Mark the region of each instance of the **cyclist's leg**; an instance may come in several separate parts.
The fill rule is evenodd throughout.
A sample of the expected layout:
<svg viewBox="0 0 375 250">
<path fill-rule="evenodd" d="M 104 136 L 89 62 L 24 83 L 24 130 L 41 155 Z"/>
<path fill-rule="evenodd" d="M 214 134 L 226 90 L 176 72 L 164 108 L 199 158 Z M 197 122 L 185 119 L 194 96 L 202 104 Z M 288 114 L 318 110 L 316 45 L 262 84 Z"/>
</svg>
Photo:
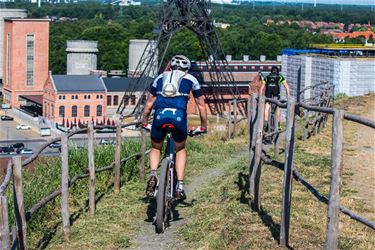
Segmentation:
<svg viewBox="0 0 375 250">
<path fill-rule="evenodd" d="M 270 106 L 271 108 L 270 103 L 267 102 L 265 105 L 265 109 L 264 120 L 264 124 L 267 124 L 269 118 Z"/>
<path fill-rule="evenodd" d="M 185 144 L 186 140 L 185 140 L 181 142 L 175 142 L 176 150 L 176 162 L 175 164 L 177 176 L 177 180 L 182 181 L 184 180 L 184 174 L 186 163 L 186 151 Z"/>
</svg>

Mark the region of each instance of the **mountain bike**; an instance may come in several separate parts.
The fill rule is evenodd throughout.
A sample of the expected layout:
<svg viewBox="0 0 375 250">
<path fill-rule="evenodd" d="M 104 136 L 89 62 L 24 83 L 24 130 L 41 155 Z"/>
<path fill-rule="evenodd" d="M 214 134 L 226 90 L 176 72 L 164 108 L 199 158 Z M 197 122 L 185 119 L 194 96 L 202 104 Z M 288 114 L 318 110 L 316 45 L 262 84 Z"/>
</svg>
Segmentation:
<svg viewBox="0 0 375 250">
<path fill-rule="evenodd" d="M 279 128 L 279 123 L 277 115 L 277 110 L 278 108 L 276 104 L 272 103 L 270 103 L 270 112 L 269 112 L 267 128 L 265 132 L 267 132 L 265 140 L 268 141 L 272 143 L 274 143 L 278 140 L 279 134 L 278 132 Z M 278 97 L 276 96 L 273 97 L 274 100 L 278 100 Z M 280 101 L 283 102 L 285 101 Z"/>
<path fill-rule="evenodd" d="M 172 217 L 172 206 L 176 200 L 175 196 L 175 192 L 177 180 L 175 166 L 176 153 L 175 150 L 175 143 L 172 134 L 176 127 L 172 124 L 164 124 L 161 129 L 166 133 L 166 137 L 167 143 L 164 158 L 161 162 L 161 168 L 160 175 L 157 187 L 155 192 L 154 197 L 156 197 L 156 218 L 155 223 L 156 229 L 156 233 L 163 233 L 165 229 L 169 226 L 169 222 Z M 191 137 L 197 135 L 192 130 L 187 133 Z"/>
</svg>

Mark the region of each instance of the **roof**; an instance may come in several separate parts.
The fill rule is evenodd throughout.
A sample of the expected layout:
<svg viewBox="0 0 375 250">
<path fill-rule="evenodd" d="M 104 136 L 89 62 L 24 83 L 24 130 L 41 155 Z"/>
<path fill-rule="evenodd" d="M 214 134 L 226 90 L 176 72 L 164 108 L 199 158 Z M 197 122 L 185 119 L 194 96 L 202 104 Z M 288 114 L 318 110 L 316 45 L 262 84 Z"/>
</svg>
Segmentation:
<svg viewBox="0 0 375 250">
<path fill-rule="evenodd" d="M 139 78 L 127 77 L 117 77 L 111 78 L 107 77 L 109 78 L 102 78 L 106 87 L 108 92 L 116 92 L 135 91 L 139 91 L 143 92 L 152 82 L 154 78 L 148 77 L 144 77 L 139 80 Z"/>
<path fill-rule="evenodd" d="M 43 95 L 21 95 L 20 97 L 32 102 L 38 104 L 42 105 L 43 103 Z"/>
<path fill-rule="evenodd" d="M 52 75 L 52 82 L 54 85 L 57 92 L 104 92 L 107 90 L 106 89 L 101 78 L 101 77 L 94 75 Z"/>
<path fill-rule="evenodd" d="M 4 21 L 28 21 L 39 22 L 48 21 L 49 23 L 50 19 L 46 18 L 22 18 L 16 17 L 14 18 L 10 17 L 8 18 L 4 18 Z"/>
</svg>

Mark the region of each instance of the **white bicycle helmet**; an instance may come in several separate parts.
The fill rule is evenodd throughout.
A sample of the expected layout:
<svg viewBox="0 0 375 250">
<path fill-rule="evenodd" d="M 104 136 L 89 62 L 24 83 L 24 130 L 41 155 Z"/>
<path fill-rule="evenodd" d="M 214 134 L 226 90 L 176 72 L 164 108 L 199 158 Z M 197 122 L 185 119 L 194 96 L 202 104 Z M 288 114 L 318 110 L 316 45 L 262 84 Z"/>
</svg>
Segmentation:
<svg viewBox="0 0 375 250">
<path fill-rule="evenodd" d="M 173 67 L 179 67 L 183 69 L 190 69 L 191 65 L 191 63 L 189 59 L 185 56 L 181 55 L 176 55 L 172 57 L 170 66 Z"/>
</svg>

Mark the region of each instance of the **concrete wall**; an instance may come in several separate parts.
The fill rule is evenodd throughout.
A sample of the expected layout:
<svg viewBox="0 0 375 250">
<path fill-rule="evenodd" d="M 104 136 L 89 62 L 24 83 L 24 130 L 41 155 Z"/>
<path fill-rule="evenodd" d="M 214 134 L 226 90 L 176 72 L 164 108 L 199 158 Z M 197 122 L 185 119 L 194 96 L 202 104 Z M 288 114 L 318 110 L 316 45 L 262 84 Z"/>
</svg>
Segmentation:
<svg viewBox="0 0 375 250">
<path fill-rule="evenodd" d="M 97 69 L 97 57 L 96 53 L 98 52 L 97 45 L 97 41 L 71 40 L 67 42 L 67 50 L 66 48 L 67 56 L 67 75 L 89 75 L 91 71 Z"/>
<path fill-rule="evenodd" d="M 23 9 L 0 9 L 0 79 L 3 79 L 3 64 L 4 44 L 4 18 L 8 18 L 12 17 L 17 18 L 26 18 L 27 16 L 27 10 Z"/>
<path fill-rule="evenodd" d="M 147 47 L 149 40 L 129 40 L 129 61 L 128 76 L 137 76 L 141 74 L 146 67 L 148 72 L 145 76 L 156 77 L 158 69 L 158 52 L 156 50 L 156 55 L 152 53 L 157 49 L 157 41 L 151 41 L 149 47 Z M 147 60 L 139 67 L 136 73 L 137 67 L 143 54 L 147 55 Z M 148 65 L 144 64 L 151 60 L 152 64 Z"/>
</svg>

